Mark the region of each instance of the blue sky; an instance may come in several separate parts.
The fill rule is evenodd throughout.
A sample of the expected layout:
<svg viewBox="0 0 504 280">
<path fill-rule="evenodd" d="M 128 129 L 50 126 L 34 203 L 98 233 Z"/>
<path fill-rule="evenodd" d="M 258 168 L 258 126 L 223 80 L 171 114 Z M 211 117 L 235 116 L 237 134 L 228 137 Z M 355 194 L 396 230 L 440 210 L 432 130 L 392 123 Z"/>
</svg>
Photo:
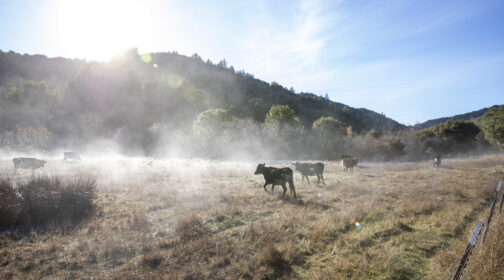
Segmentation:
<svg viewBox="0 0 504 280">
<path fill-rule="evenodd" d="M 0 1 L 0 50 L 34 54 L 85 58 L 91 60 L 106 60 L 131 47 L 138 47 L 141 52 L 177 51 L 181 54 L 190 55 L 197 53 L 202 57 L 217 62 L 224 58 L 237 70 L 242 69 L 268 82 L 276 81 L 287 87 L 294 87 L 296 91 L 311 92 L 322 96 L 328 93 L 331 100 L 376 111 L 406 124 L 472 111 L 495 104 L 504 104 L 504 1 L 385 1 L 322 1 L 318 0 L 286 1 L 184 1 L 78 0 Z"/>
</svg>

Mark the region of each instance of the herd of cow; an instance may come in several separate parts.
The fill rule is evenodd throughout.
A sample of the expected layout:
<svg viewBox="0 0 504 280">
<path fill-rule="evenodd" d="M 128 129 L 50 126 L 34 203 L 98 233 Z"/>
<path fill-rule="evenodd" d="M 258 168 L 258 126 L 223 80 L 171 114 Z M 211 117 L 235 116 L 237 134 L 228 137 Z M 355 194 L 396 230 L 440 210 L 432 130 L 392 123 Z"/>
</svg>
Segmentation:
<svg viewBox="0 0 504 280">
<path fill-rule="evenodd" d="M 296 199 L 296 194 L 293 179 L 293 172 L 291 168 L 287 167 L 280 168 L 270 167 L 266 167 L 264 163 L 258 165 L 255 172 L 256 175 L 263 174 L 265 181 L 263 188 L 268 192 L 266 186 L 270 184 L 272 185 L 271 193 L 273 193 L 276 185 L 281 185 L 283 189 L 283 195 L 285 196 L 287 190 L 286 185 L 288 183 L 291 194 L 293 194 Z M 310 184 L 308 176 L 317 176 L 317 184 L 319 184 L 321 179 L 325 186 L 325 182 L 323 177 L 324 165 L 323 163 L 302 163 L 296 162 L 294 165 L 297 171 L 301 172 L 303 182 L 305 177 Z M 357 166 L 359 159 L 357 158 L 343 158 L 341 161 L 341 165 L 343 172 L 353 171 L 353 167 Z"/>
<path fill-rule="evenodd" d="M 256 175 L 263 174 L 265 181 L 263 188 L 267 192 L 269 192 L 266 187 L 267 185 L 272 184 L 271 193 L 273 193 L 276 185 L 281 185 L 283 189 L 283 195 L 285 196 L 287 190 L 286 185 L 288 182 L 291 194 L 293 194 L 296 199 L 296 194 L 293 179 L 293 171 L 287 167 L 280 168 L 270 167 L 266 167 L 264 163 L 258 165 L 255 172 Z M 296 162 L 294 165 L 297 171 L 301 172 L 303 182 L 305 176 L 309 184 L 309 180 L 308 176 L 317 176 L 317 184 L 319 184 L 321 179 L 325 186 L 325 182 L 323 177 L 324 165 L 323 163 L 302 163 Z M 357 158 L 343 158 L 341 161 L 341 165 L 343 172 L 353 171 L 353 168 L 358 165 L 359 159 Z M 439 168 L 441 164 L 441 155 L 436 155 L 434 159 L 434 167 Z"/>
<path fill-rule="evenodd" d="M 32 176 L 36 170 L 40 168 L 43 168 L 45 164 L 48 161 L 41 160 L 34 158 L 15 157 L 17 158 L 13 158 L 13 162 L 14 166 L 13 175 L 14 177 L 17 173 L 17 169 L 31 169 L 32 171 Z M 81 161 L 80 155 L 78 153 L 74 152 L 64 152 L 64 156 L 63 161 L 67 162 L 74 161 Z"/>
<path fill-rule="evenodd" d="M 276 185 L 282 186 L 284 197 L 287 191 L 286 184 L 289 184 L 290 193 L 296 198 L 296 194 L 293 179 L 293 172 L 291 168 L 287 167 L 278 168 L 274 167 L 266 167 L 264 163 L 258 165 L 255 172 L 256 175 L 261 174 L 264 176 L 265 182 L 263 187 L 267 193 L 268 191 L 266 186 L 270 184 L 272 185 L 271 192 L 272 194 Z M 324 176 L 323 178 L 324 164 L 322 163 L 301 163 L 297 162 L 293 164 L 295 166 L 295 170 L 301 173 L 303 182 L 305 176 L 308 183 L 310 183 L 308 176 L 317 176 L 317 185 L 322 181 L 325 186 Z M 31 169 L 33 174 L 36 169 L 44 167 L 46 161 L 33 158 L 28 158 L 18 157 L 13 159 L 14 167 L 13 176 L 17 175 L 17 169 Z M 343 172 L 353 171 L 353 168 L 358 165 L 359 159 L 357 158 L 349 158 L 351 157 L 341 159 L 341 167 Z M 67 162 L 72 161 L 81 161 L 80 155 L 75 152 L 64 152 L 64 156 L 63 161 Z M 436 155 L 434 159 L 434 167 L 440 167 L 441 163 L 441 155 Z"/>
</svg>

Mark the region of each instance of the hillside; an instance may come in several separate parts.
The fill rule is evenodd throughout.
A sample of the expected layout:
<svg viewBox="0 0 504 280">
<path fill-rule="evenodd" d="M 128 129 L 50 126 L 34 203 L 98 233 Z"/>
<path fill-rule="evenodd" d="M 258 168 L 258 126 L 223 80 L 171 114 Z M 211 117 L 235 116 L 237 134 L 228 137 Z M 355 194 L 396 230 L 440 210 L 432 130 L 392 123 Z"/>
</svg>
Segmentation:
<svg viewBox="0 0 504 280">
<path fill-rule="evenodd" d="M 470 120 L 476 118 L 478 118 L 485 114 L 490 108 L 498 108 L 499 106 L 500 105 L 496 105 L 489 107 L 467 113 L 455 115 L 454 116 L 435 119 L 429 120 L 419 124 L 417 124 L 413 127 L 417 130 L 419 130 L 431 127 L 439 124 L 444 123 L 449 120 Z"/>
<path fill-rule="evenodd" d="M 141 56 L 133 49 L 107 63 L 61 58 L 48 58 L 42 55 L 23 55 L 13 52 L 0 52 L 0 95 L 2 100 L 0 133 L 24 128 L 37 129 L 43 128 L 48 137 L 59 143 L 81 145 L 95 138 L 117 138 L 118 131 L 127 136 L 125 142 L 139 143 L 143 150 L 149 141 L 148 130 L 155 124 L 160 124 L 189 133 L 193 122 L 201 111 L 213 108 L 225 108 L 234 116 L 240 119 L 251 119 L 261 124 L 273 104 L 285 104 L 291 107 L 307 129 L 311 128 L 313 121 L 323 116 L 331 116 L 352 128 L 354 133 L 365 133 L 371 129 L 393 131 L 401 129 L 403 125 L 378 113 L 362 108 L 353 108 L 342 103 L 334 102 L 310 93 L 296 93 L 276 83 L 266 83 L 243 71 L 236 71 L 223 60 L 216 65 L 210 61 L 205 62 L 196 54 L 190 57 L 172 53 L 157 53 Z"/>
</svg>

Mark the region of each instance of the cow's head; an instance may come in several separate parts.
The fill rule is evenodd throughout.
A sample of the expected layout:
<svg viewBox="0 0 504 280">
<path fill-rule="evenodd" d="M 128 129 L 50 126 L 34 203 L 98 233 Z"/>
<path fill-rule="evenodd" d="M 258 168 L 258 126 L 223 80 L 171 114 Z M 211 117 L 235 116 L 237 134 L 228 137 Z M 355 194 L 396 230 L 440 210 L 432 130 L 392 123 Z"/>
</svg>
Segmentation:
<svg viewBox="0 0 504 280">
<path fill-rule="evenodd" d="M 260 174 L 262 174 L 264 170 L 265 164 L 265 163 L 261 164 L 258 164 L 257 169 L 256 167 L 255 175 Z"/>
<path fill-rule="evenodd" d="M 298 170 L 299 164 L 300 166 L 299 162 L 296 162 L 292 164 L 295 166 L 296 170 Z"/>
<path fill-rule="evenodd" d="M 38 160 L 39 165 L 40 167 L 44 167 L 44 165 L 47 161 L 42 160 Z"/>
</svg>

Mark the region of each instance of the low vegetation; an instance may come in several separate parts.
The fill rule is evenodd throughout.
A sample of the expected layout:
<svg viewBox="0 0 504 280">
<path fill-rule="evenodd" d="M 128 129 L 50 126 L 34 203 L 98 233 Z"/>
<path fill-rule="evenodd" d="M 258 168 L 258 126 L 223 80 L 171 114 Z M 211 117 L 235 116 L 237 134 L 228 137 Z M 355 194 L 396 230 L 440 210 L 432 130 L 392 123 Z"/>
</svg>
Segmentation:
<svg viewBox="0 0 504 280">
<path fill-rule="evenodd" d="M 26 228 L 24 229 L 52 224 L 60 225 L 67 222 L 76 223 L 93 215 L 96 209 L 94 200 L 96 196 L 96 180 L 91 177 L 79 177 L 71 179 L 64 179 L 59 177 L 37 176 L 28 178 L 23 182 L 17 182 L 15 187 L 12 180 L 3 179 L 0 183 L 1 200 L 0 201 L 0 221 L 1 229 L 7 229 L 16 226 Z"/>
<path fill-rule="evenodd" d="M 95 201 L 98 210 L 93 218 L 70 227 L 53 227 L 49 230 L 34 228 L 25 234 L 5 229 L 0 233 L 0 277 L 49 279 L 90 277 L 120 279 L 162 278 L 185 279 L 445 279 L 458 261 L 476 222 L 486 217 L 498 181 L 503 176 L 504 158 L 501 154 L 467 159 L 445 159 L 440 168 L 433 169 L 431 162 L 407 163 L 360 163 L 352 173 L 343 173 L 338 162 L 325 162 L 324 176 L 326 185 L 301 183 L 301 174 L 294 174 L 298 200 L 290 196 L 282 197 L 278 190 L 272 195 L 263 191 L 263 176 L 253 175 L 257 163 L 219 162 L 195 160 L 102 159 L 84 161 L 78 164 L 64 164 L 59 161 L 49 161 L 46 166 L 55 176 L 69 178 L 79 174 L 94 174 L 100 183 Z M 475 279 L 488 279 L 486 275 L 502 276 L 499 236 L 502 232 L 502 214 L 497 213 L 485 244 L 474 255 L 466 273 Z M 0 175 L 11 173 L 11 163 L 0 160 Z M 40 181 L 60 186 L 50 177 Z M 64 178 L 61 184 L 69 187 Z M 7 193 L 2 182 L 2 193 Z"/>
</svg>

